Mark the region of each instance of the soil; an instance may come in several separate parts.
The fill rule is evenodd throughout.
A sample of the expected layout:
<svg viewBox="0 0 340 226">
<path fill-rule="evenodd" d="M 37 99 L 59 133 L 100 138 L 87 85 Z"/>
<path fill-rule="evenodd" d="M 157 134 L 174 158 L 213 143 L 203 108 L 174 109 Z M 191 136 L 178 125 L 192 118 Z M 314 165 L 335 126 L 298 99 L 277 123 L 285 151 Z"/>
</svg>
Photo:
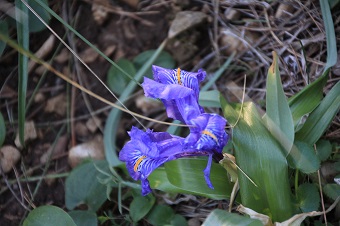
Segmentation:
<svg viewBox="0 0 340 226">
<path fill-rule="evenodd" d="M 115 62 L 121 58 L 132 59 L 144 51 L 157 48 L 167 38 L 169 29 L 178 12 L 189 11 L 205 13 L 206 17 L 202 23 L 188 28 L 167 44 L 166 49 L 174 58 L 177 66 L 189 71 L 204 68 L 208 73 L 208 80 L 235 50 L 236 54 L 229 68 L 213 86 L 231 101 L 240 102 L 241 95 L 230 89 L 230 83 L 234 82 L 235 86 L 243 87 L 244 75 L 247 75 L 247 87 L 246 94 L 261 107 L 263 103 L 266 73 L 271 61 L 271 50 L 277 50 L 281 58 L 280 68 L 285 92 L 290 96 L 296 93 L 304 87 L 306 80 L 316 80 L 323 68 L 325 60 L 326 43 L 319 4 L 315 1 L 302 1 L 304 6 L 287 1 L 287 15 L 275 16 L 279 10 L 280 4 L 257 1 L 248 5 L 242 1 L 221 1 L 217 5 L 212 1 L 132 1 L 122 0 L 118 1 L 99 0 L 95 1 L 49 1 L 49 6 L 89 41 L 107 54 Z M 36 66 L 29 75 L 26 101 L 30 101 L 35 88 L 41 80 L 38 92 L 26 112 L 26 121 L 34 121 L 38 137 L 26 142 L 24 148 L 20 149 L 21 159 L 10 172 L 1 174 L 0 189 L 0 225 L 20 225 L 31 207 L 49 204 L 65 208 L 65 177 L 28 182 L 24 179 L 49 174 L 63 174 L 72 170 L 68 161 L 68 150 L 75 145 L 83 143 L 100 134 L 110 109 L 102 101 L 86 96 L 92 108 L 88 107 L 81 92 L 50 72 L 43 77 L 41 67 Z M 16 146 L 14 142 L 18 127 L 18 82 L 17 53 L 7 46 L 0 59 L 0 108 L 6 123 L 6 137 L 4 145 Z M 51 63 L 53 67 L 67 75 L 95 93 L 114 103 L 114 98 L 86 68 L 80 64 L 60 42 L 56 41 L 44 59 L 49 60 L 55 52 L 58 57 Z M 105 82 L 110 65 L 106 60 L 92 52 L 85 54 L 89 47 L 65 29 L 56 19 L 51 19 L 50 25 L 76 52 L 85 57 L 90 68 Z M 190 213 L 190 205 L 212 202 L 198 197 L 196 201 L 189 200 L 177 205 L 176 210 L 188 219 L 195 218 L 201 223 L 213 207 L 227 205 L 222 201 L 196 209 L 197 215 Z M 120 123 L 117 145 L 120 149 L 128 138 L 126 132 L 137 122 L 125 113 Z M 46 110 L 49 99 L 66 94 L 70 97 L 69 111 Z M 47 28 L 42 31 L 30 34 L 30 50 L 35 53 L 52 34 Z M 85 130 L 74 130 L 75 126 L 82 127 L 91 117 L 90 112 L 97 112 L 96 117 L 100 118 L 101 126 L 93 131 Z M 309 79 L 300 56 L 301 49 L 298 43 L 291 41 L 292 34 L 301 39 L 313 42 L 305 47 Z M 335 119 L 325 137 L 333 141 L 340 141 L 339 114 Z M 40 159 L 55 142 L 59 144 L 58 150 L 47 164 Z M 163 109 L 159 108 L 147 113 L 149 117 L 156 117 L 160 120 L 166 120 Z M 119 214 L 115 204 L 107 201 L 99 212 L 103 213 L 107 210 L 113 210 L 114 214 Z M 334 72 L 326 85 L 326 93 L 340 78 Z M 340 20 L 339 10 L 335 8 L 333 18 L 337 33 L 340 29 L 336 22 Z M 130 110 L 142 113 L 133 100 L 129 101 L 128 106 Z M 92 11 L 95 4 L 105 7 L 104 13 L 99 10 Z M 11 39 L 16 39 L 15 28 L 10 28 Z M 230 34 L 231 30 L 241 37 L 241 41 Z M 163 126 L 152 125 L 158 130 L 165 130 Z M 269 24 L 280 41 L 270 32 Z M 138 89 L 135 96 L 142 96 L 142 91 Z M 63 136 L 66 142 L 57 142 Z M 271 24 L 265 23 L 267 16 Z M 56 104 L 57 109 L 63 107 Z M 143 220 L 142 225 L 148 225 Z M 75 119 L 71 124 L 70 118 Z"/>
</svg>

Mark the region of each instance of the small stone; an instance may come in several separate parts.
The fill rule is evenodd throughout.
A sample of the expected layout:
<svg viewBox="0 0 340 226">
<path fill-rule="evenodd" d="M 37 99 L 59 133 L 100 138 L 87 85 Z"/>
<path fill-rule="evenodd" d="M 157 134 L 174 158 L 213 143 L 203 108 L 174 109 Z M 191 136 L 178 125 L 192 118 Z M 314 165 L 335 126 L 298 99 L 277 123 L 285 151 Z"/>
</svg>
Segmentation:
<svg viewBox="0 0 340 226">
<path fill-rule="evenodd" d="M 34 122 L 32 121 L 27 121 L 26 123 L 25 121 L 24 136 L 24 141 L 26 144 L 26 141 L 31 140 L 33 140 L 37 138 L 37 133 Z M 15 140 L 15 144 L 18 148 L 22 148 L 23 147 L 23 143 L 22 145 L 19 138 L 19 133 L 17 133 Z"/>
<path fill-rule="evenodd" d="M 85 124 L 82 122 L 77 122 L 75 125 L 75 131 L 77 135 L 78 136 L 83 137 L 87 137 L 89 135 L 89 131 Z"/>
<path fill-rule="evenodd" d="M 61 116 L 63 116 L 66 114 L 67 102 L 66 95 L 62 93 L 62 94 L 56 96 L 52 98 L 47 101 L 47 104 L 45 108 L 45 111 L 50 113 L 52 112 L 56 113 Z"/>
<path fill-rule="evenodd" d="M 95 116 L 92 117 L 86 122 L 86 126 L 89 131 L 93 133 L 100 127 L 101 127 L 101 119 Z"/>
<path fill-rule="evenodd" d="M 138 108 L 142 110 L 143 113 L 147 113 L 151 111 L 152 110 L 156 109 L 160 109 L 162 107 L 162 103 L 159 101 L 149 98 L 148 98 L 143 95 L 136 98 L 135 103 Z"/>
<path fill-rule="evenodd" d="M 102 136 L 98 135 L 92 140 L 88 142 L 72 147 L 69 151 L 68 157 L 68 161 L 71 167 L 74 168 L 84 160 L 89 158 L 99 160 L 105 159 L 104 148 L 103 140 Z"/>
<path fill-rule="evenodd" d="M 43 94 L 40 92 L 39 92 L 35 95 L 34 100 L 34 102 L 37 103 L 41 103 L 46 99 L 44 94 Z"/>
<path fill-rule="evenodd" d="M 0 165 L 5 173 L 6 173 L 10 172 L 15 165 L 20 159 L 21 155 L 17 148 L 13 147 L 15 146 L 8 145 L 7 146 L 3 146 L 0 150 Z"/>
</svg>

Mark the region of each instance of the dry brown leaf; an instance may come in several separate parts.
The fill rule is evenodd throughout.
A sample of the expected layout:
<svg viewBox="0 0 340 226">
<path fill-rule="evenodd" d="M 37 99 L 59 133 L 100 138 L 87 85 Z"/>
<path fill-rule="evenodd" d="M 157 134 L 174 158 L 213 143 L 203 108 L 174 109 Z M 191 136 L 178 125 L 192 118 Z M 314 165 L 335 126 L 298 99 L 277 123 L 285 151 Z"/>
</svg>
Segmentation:
<svg viewBox="0 0 340 226">
<path fill-rule="evenodd" d="M 93 48 L 89 47 L 79 54 L 80 58 L 86 63 L 91 63 L 95 61 L 98 57 L 99 55 Z"/>
</svg>

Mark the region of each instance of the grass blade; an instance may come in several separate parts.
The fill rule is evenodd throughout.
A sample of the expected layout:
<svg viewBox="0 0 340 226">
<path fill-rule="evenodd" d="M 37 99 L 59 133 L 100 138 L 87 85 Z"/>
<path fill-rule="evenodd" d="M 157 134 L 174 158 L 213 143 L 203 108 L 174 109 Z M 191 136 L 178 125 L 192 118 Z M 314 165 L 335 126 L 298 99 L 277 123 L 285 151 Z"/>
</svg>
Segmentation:
<svg viewBox="0 0 340 226">
<path fill-rule="evenodd" d="M 19 52 L 18 61 L 18 74 L 19 78 L 18 85 L 18 117 L 19 135 L 20 143 L 24 146 L 24 128 L 25 124 L 26 102 L 27 87 L 28 75 L 28 57 L 20 53 Z M 16 0 L 15 3 L 16 7 L 17 7 L 15 12 L 17 24 L 17 35 L 18 43 L 23 49 L 28 50 L 29 48 L 29 34 L 28 13 L 28 9 L 20 0 Z"/>
</svg>

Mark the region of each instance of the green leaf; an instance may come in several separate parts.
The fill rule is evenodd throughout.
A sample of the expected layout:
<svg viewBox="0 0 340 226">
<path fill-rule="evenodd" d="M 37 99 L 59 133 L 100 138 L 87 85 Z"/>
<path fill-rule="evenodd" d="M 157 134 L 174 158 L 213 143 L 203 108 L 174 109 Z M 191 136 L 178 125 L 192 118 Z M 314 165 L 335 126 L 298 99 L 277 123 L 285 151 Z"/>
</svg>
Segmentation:
<svg viewBox="0 0 340 226">
<path fill-rule="evenodd" d="M 297 200 L 299 207 L 301 210 L 301 211 L 306 213 L 307 212 L 317 211 L 320 205 L 320 195 L 318 191 L 318 189 L 314 184 L 306 183 L 300 185 L 297 190 Z"/>
<path fill-rule="evenodd" d="M 5 140 L 6 135 L 6 131 L 5 122 L 2 114 L 0 111 L 0 146 L 1 148 Z"/>
<path fill-rule="evenodd" d="M 273 62 L 271 66 L 268 71 L 266 89 L 267 89 L 266 96 L 266 120 L 268 128 L 272 135 L 274 135 L 277 140 L 285 149 L 287 154 L 288 154 L 293 145 L 294 139 L 294 125 L 292 115 L 285 95 L 282 87 L 280 73 L 278 63 L 279 65 L 277 54 L 273 51 Z"/>
<path fill-rule="evenodd" d="M 74 210 L 76 211 L 71 211 L 67 213 L 70 215 L 77 226 L 96 226 L 98 225 L 97 220 L 97 216 L 95 212 L 82 210 Z"/>
<path fill-rule="evenodd" d="M 102 184 L 98 181 L 98 177 L 102 177 L 102 173 L 99 172 L 96 168 L 97 167 L 109 174 L 110 172 L 106 161 L 95 161 L 91 162 L 88 162 L 81 165 L 72 170 L 70 174 L 67 178 L 65 184 L 65 204 L 68 209 L 73 209 L 79 205 L 85 203 L 89 208 L 89 210 L 96 211 L 104 203 L 107 198 L 106 194 L 107 186 Z M 94 164 L 97 166 L 95 168 Z"/>
<path fill-rule="evenodd" d="M 186 193 L 186 191 L 179 188 L 171 184 L 168 179 L 167 176 L 166 172 L 164 167 L 160 167 L 155 170 L 152 173 L 148 178 L 150 185 L 151 188 L 156 189 L 169 193 Z"/>
<path fill-rule="evenodd" d="M 18 73 L 19 77 L 18 86 L 18 116 L 19 138 L 20 142 L 23 147 L 24 145 L 24 130 L 25 124 L 26 102 L 27 87 L 28 75 L 28 57 L 20 53 L 19 52 L 18 63 Z M 16 8 L 15 12 L 17 23 L 17 36 L 18 44 L 25 50 L 29 50 L 29 26 L 27 17 L 28 13 L 28 8 L 19 0 L 15 1 Z"/>
<path fill-rule="evenodd" d="M 260 117 L 254 104 L 252 103 L 244 103 L 242 112 L 240 116 L 240 105 L 233 106 L 227 103 L 225 99 L 221 96 L 222 109 L 225 117 L 233 127 L 232 134 L 232 140 L 237 164 L 250 179 L 254 181 L 257 187 L 239 170 L 238 174 L 242 204 L 255 211 L 270 216 L 275 221 L 283 221 L 292 216 L 292 211 L 291 192 L 288 177 L 288 168 L 285 156 L 285 152 L 280 144 L 277 143 L 275 139 L 267 129 L 264 122 Z"/>
<path fill-rule="evenodd" d="M 29 213 L 27 217 L 23 222 L 23 226 L 77 226 L 72 219 L 65 211 L 58 207 L 54 206 L 42 206 L 37 208 L 36 208 Z"/>
<path fill-rule="evenodd" d="M 324 99 L 323 99 L 318 107 L 310 114 L 302 128 L 296 133 L 296 139 L 307 143 L 313 145 L 316 143 L 326 130 L 334 117 L 338 113 L 340 106 L 340 81 L 338 81 L 335 86 L 331 89 Z"/>
<path fill-rule="evenodd" d="M 8 25 L 7 21 L 3 20 L 0 20 L 0 33 L 6 36 L 8 36 Z M 2 41 L 0 41 L 0 56 L 1 56 L 6 46 L 6 43 Z"/>
<path fill-rule="evenodd" d="M 189 193 L 211 198 L 214 199 L 225 199 L 229 197 L 231 193 L 233 185 L 229 180 L 227 172 L 220 164 L 212 163 L 210 179 L 215 189 L 210 189 L 207 185 L 205 181 L 203 171 L 207 164 L 207 158 L 183 158 L 174 161 L 166 162 L 165 167 L 167 177 L 170 183 L 176 187 L 186 191 L 188 191 L 184 193 Z"/>
<path fill-rule="evenodd" d="M 226 211 L 218 209 L 214 209 L 209 215 L 205 221 L 204 220 L 203 226 L 210 226 L 214 225 L 233 226 L 241 225 L 256 226 L 263 226 L 263 224 L 258 220 L 254 219 L 234 213 L 230 213 Z"/>
<path fill-rule="evenodd" d="M 151 225 L 158 226 L 158 225 L 161 226 L 165 225 L 170 224 L 175 214 L 174 213 L 173 209 L 168 206 L 164 205 L 157 205 L 151 210 L 147 217 L 147 219 Z"/>
<path fill-rule="evenodd" d="M 152 208 L 155 202 L 155 197 L 151 195 L 147 195 L 149 196 L 138 196 L 134 198 L 130 205 L 130 215 L 133 221 L 136 222 L 140 220 L 149 213 L 149 212 Z"/>
<path fill-rule="evenodd" d="M 204 107 L 216 107 L 220 108 L 221 104 L 220 103 L 219 97 L 220 95 L 219 91 L 215 90 L 210 90 L 212 91 L 201 91 L 199 95 L 199 104 Z"/>
<path fill-rule="evenodd" d="M 47 27 L 38 19 L 36 15 L 29 10 L 28 16 L 29 22 L 29 31 L 32 32 L 38 32 L 43 30 Z M 34 0 L 28 0 L 27 2 L 34 11 L 40 16 L 42 20 L 48 24 L 51 18 L 50 14 Z M 41 0 L 44 4 L 48 5 L 48 0 Z"/>
<path fill-rule="evenodd" d="M 171 225 L 176 226 L 188 226 L 188 224 L 186 220 L 182 215 L 176 214 L 175 215 L 172 219 L 171 221 Z"/>
<path fill-rule="evenodd" d="M 155 65 L 162 67 L 171 69 L 175 67 L 175 62 L 173 58 L 168 52 L 164 51 L 162 51 L 153 63 Z M 133 62 L 137 70 L 138 70 L 155 54 L 157 50 L 148 50 L 146 51 L 145 51 L 136 56 L 133 60 Z M 152 77 L 152 71 L 151 64 L 145 72 L 144 76 L 151 77 Z"/>
<path fill-rule="evenodd" d="M 336 200 L 340 195 L 340 185 L 336 184 L 337 183 L 333 183 L 331 184 L 327 184 L 323 187 L 323 191 L 327 196 L 333 200 Z"/>
<path fill-rule="evenodd" d="M 126 87 L 127 83 L 128 85 L 129 78 L 116 67 L 117 66 L 112 65 L 108 71 L 107 80 L 108 87 L 115 93 L 119 95 L 121 95 L 124 90 L 122 87 Z M 128 74 L 132 75 L 136 74 L 136 70 L 132 62 L 126 59 L 123 58 L 117 61 L 117 65 Z"/>
<path fill-rule="evenodd" d="M 317 171 L 320 167 L 320 161 L 314 150 L 312 146 L 304 142 L 296 141 L 291 151 L 287 157 L 288 162 L 291 168 L 298 169 L 304 173 L 309 174 Z"/>
<path fill-rule="evenodd" d="M 320 139 L 316 144 L 316 153 L 320 161 L 324 161 L 328 159 L 330 156 L 332 152 L 332 147 L 331 143 L 327 140 L 324 140 Z"/>
</svg>

